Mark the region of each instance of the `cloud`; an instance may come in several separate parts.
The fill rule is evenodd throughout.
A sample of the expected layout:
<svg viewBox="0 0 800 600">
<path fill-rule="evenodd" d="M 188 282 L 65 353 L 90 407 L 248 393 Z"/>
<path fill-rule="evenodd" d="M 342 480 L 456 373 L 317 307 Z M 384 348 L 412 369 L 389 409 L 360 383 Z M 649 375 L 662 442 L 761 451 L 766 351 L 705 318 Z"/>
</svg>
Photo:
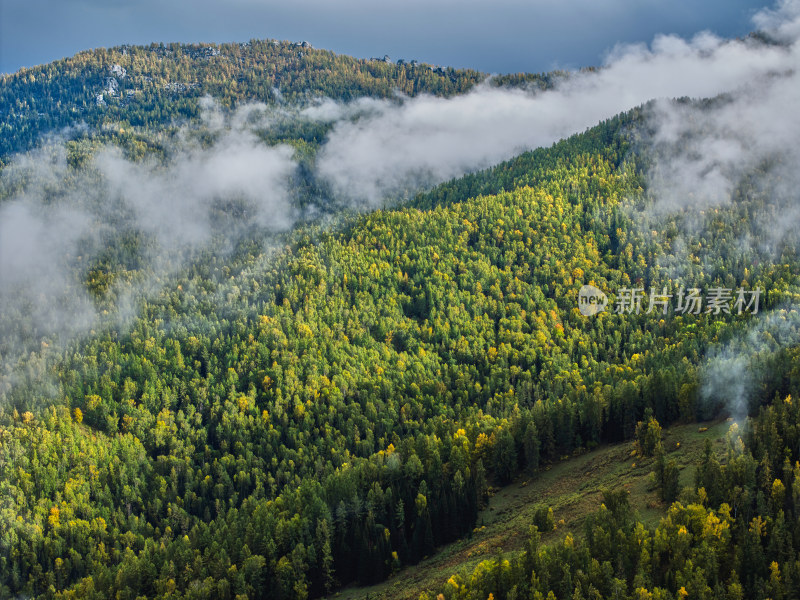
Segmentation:
<svg viewBox="0 0 800 600">
<path fill-rule="evenodd" d="M 743 333 L 726 343 L 712 348 L 706 356 L 701 372 L 701 386 L 700 391 L 701 409 L 710 412 L 703 417 L 712 418 L 718 406 L 724 406 L 735 421 L 742 421 L 751 409 L 757 406 L 758 401 L 770 400 L 768 380 L 775 377 L 769 368 L 768 356 L 782 348 L 795 346 L 800 343 L 800 314 L 797 307 L 784 307 L 763 315 L 750 323 Z"/>
<path fill-rule="evenodd" d="M 399 103 L 389 100 L 372 104 L 369 115 L 337 122 L 318 158 L 319 173 L 331 181 L 336 191 L 368 206 L 379 206 L 385 196 L 399 195 L 409 188 L 441 181 L 506 160 L 526 149 L 545 146 L 652 99 L 684 97 L 706 98 L 725 93 L 743 93 L 755 108 L 758 102 L 757 83 L 781 87 L 770 79 L 784 77 L 783 89 L 795 86 L 794 71 L 800 64 L 800 48 L 794 40 L 788 45 L 769 45 L 755 39 L 724 40 L 706 32 L 687 40 L 674 36 L 657 36 L 651 45 L 621 45 L 611 51 L 602 70 L 574 73 L 550 91 L 536 93 L 482 86 L 467 94 L 451 98 L 424 96 L 406 99 Z M 791 24 L 800 20 L 793 8 L 784 3 L 776 12 L 783 20 L 774 17 L 774 31 L 793 31 Z M 778 97 L 770 107 L 789 118 L 790 106 L 780 106 Z M 329 105 L 325 108 L 331 115 L 335 112 Z"/>
<path fill-rule="evenodd" d="M 759 30 L 769 32 L 772 37 L 779 41 L 793 43 L 800 37 L 800 22 L 797 18 L 800 13 L 800 1 L 796 0 L 780 0 L 777 4 L 775 8 L 766 8 L 756 13 L 753 19 L 754 23 Z"/>
<path fill-rule="evenodd" d="M 271 230 L 286 230 L 295 219 L 289 201 L 288 187 L 294 168 L 293 151 L 289 146 L 268 147 L 251 133 L 231 131 L 221 135 L 211 148 L 194 148 L 183 151 L 171 159 L 165 169 L 152 164 L 133 163 L 124 159 L 118 151 L 105 151 L 95 159 L 94 166 L 106 183 L 109 195 L 121 201 L 132 213 L 138 227 L 157 236 L 160 246 L 165 248 L 195 246 L 205 243 L 215 229 L 215 205 L 232 200 L 242 201 L 256 224 Z"/>
<path fill-rule="evenodd" d="M 263 235 L 290 229 L 298 215 L 291 203 L 290 189 L 297 166 L 293 157 L 294 150 L 286 145 L 268 146 L 251 131 L 270 120 L 262 106 L 252 105 L 225 115 L 213 103 L 205 102 L 202 131 L 213 141 L 200 143 L 196 128 L 185 127 L 174 142 L 166 144 L 167 158 L 161 161 L 131 162 L 116 148 L 101 149 L 80 171 L 69 167 L 63 140 L 15 158 L 0 174 L 0 232 L 0 393 L 8 387 L 2 381 L 20 360 L 46 346 L 59 347 L 102 323 L 130 316 L 135 299 L 155 290 L 164 277 L 185 265 L 199 251 L 218 239 L 217 252 L 233 247 L 236 239 L 256 227 Z M 133 252 L 150 281 L 137 280 L 135 290 L 113 283 L 118 308 L 129 307 L 115 316 L 103 314 L 110 307 L 92 296 L 85 285 L 91 269 L 110 252 L 121 251 L 121 240 L 126 233 L 136 236 L 142 243 Z"/>
<path fill-rule="evenodd" d="M 0 211 L 0 310 L 0 380 L 6 367 L 33 350 L 39 350 L 43 336 L 70 339 L 79 332 L 87 331 L 94 325 L 96 314 L 88 294 L 69 277 L 69 263 L 75 259 L 79 243 L 90 230 L 91 216 L 82 211 L 48 206 L 40 198 L 26 200 L 18 199 L 3 205 Z"/>
<path fill-rule="evenodd" d="M 777 160 L 787 166 L 786 174 L 792 174 L 800 164 L 796 140 L 800 134 L 800 116 L 794 108 L 800 104 L 800 76 L 797 71 L 787 70 L 763 74 L 750 80 L 733 93 L 710 106 L 661 102 L 655 105 L 650 119 L 656 130 L 652 140 L 658 158 L 651 182 L 651 188 L 662 210 L 679 210 L 692 207 L 701 209 L 729 202 L 732 192 L 742 176 L 766 161 Z M 796 65 L 800 67 L 800 49 L 795 45 L 788 51 Z"/>
<path fill-rule="evenodd" d="M 386 102 L 367 97 L 362 97 L 347 103 L 338 102 L 329 98 L 322 98 L 314 100 L 309 106 L 305 107 L 299 111 L 299 117 L 307 119 L 327 123 L 332 123 L 344 119 L 352 119 L 368 115 L 377 115 L 386 109 Z"/>
</svg>

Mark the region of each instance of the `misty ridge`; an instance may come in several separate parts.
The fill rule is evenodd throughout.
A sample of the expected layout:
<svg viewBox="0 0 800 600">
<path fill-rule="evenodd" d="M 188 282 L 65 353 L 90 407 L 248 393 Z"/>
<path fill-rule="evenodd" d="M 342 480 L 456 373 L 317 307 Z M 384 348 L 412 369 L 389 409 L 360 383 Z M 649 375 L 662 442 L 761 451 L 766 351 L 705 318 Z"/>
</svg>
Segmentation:
<svg viewBox="0 0 800 600">
<path fill-rule="evenodd" d="M 277 239 L 298 224 L 324 216 L 335 207 L 358 212 L 402 203 L 420 190 L 506 160 L 525 151 L 549 145 L 629 109 L 650 102 L 643 133 L 635 139 L 635 150 L 651 156 L 646 207 L 635 217 L 647 232 L 664 216 L 680 214 L 682 230 L 671 242 L 674 262 L 663 266 L 683 278 L 681 252 L 708 223 L 709 210 L 731 204 L 744 176 L 771 199 L 752 219 L 762 233 L 759 252 L 774 258 L 795 233 L 798 220 L 798 152 L 800 89 L 800 2 L 787 0 L 753 18 L 762 36 L 730 41 L 703 32 L 688 40 L 668 35 L 656 37 L 652 44 L 614 47 L 600 69 L 569 74 L 548 91 L 500 88 L 484 84 L 452 98 L 425 96 L 387 100 L 363 98 L 344 103 L 322 98 L 303 106 L 248 104 L 226 112 L 211 98 L 203 99 L 201 123 L 179 125 L 169 134 L 148 132 L 164 151 L 161 157 L 131 160 L 117 147 L 88 148 L 88 160 L 79 168 L 70 165 L 67 143 L 79 130 L 48 142 L 38 149 L 15 157 L 0 175 L 0 394 L 8 390 L 18 366 L 36 364 L 36 358 L 104 325 L 122 328 L 137 314 L 137 300 L 155 293 L 203 251 L 227 256 L 241 239 Z M 323 124 L 328 134 L 310 153 L 286 144 L 265 144 L 263 132 L 291 121 Z M 119 264 L 118 277 L 98 283 L 105 265 Z M 712 103 L 674 102 L 674 98 L 717 99 Z M 750 252 L 749 237 L 740 240 L 744 252 Z M 310 198 L 297 198 L 301 186 Z"/>
</svg>

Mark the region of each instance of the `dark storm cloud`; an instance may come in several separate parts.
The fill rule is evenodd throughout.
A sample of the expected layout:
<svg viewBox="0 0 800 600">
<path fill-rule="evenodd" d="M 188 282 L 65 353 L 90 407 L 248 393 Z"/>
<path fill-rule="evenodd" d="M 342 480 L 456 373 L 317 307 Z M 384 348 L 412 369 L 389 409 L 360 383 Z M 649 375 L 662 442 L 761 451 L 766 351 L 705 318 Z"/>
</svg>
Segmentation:
<svg viewBox="0 0 800 600">
<path fill-rule="evenodd" d="M 7 72 L 64 57 L 87 48 L 158 41 L 207 42 L 242 41 L 253 38 L 304 39 L 320 47 L 361 57 L 389 56 L 494 72 L 541 71 L 559 67 L 577 67 L 601 63 L 604 53 L 616 43 L 651 39 L 656 32 L 689 35 L 706 28 L 726 37 L 748 33 L 753 12 L 767 3 L 753 0 L 713 0 L 708 2 L 637 0 L 500 1 L 491 3 L 473 1 L 433 0 L 381 1 L 345 0 L 335 3 L 324 0 L 231 0 L 227 2 L 204 0 L 158 2 L 154 0 L 0 0 L 0 71 Z"/>
</svg>

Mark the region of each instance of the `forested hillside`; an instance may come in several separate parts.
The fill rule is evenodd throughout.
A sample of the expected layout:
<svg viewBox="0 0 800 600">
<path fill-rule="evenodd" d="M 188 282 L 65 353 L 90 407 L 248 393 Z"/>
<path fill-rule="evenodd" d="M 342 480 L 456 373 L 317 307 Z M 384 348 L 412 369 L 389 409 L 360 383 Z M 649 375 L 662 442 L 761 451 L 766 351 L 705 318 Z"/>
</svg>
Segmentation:
<svg viewBox="0 0 800 600">
<path fill-rule="evenodd" d="M 665 219 L 654 233 L 637 227 L 637 206 L 647 205 L 645 182 L 631 139 L 641 112 L 634 111 L 545 150 L 528 153 L 496 168 L 451 182 L 416 198 L 414 207 L 372 212 L 336 228 L 300 227 L 276 253 L 260 239 L 244 240 L 226 261 L 205 254 L 174 276 L 146 303 L 128 332 L 108 329 L 71 345 L 44 374 L 31 359 L 26 384 L 7 389 L 1 414 L 0 481 L 3 499 L 0 569 L 3 595 L 88 598 L 187 597 L 313 598 L 353 582 L 371 583 L 413 563 L 473 528 L 489 482 L 507 483 L 521 468 L 533 469 L 583 448 L 632 438 L 647 409 L 663 425 L 724 412 L 726 398 L 703 393 L 700 370 L 706 353 L 746 333 L 752 314 L 616 314 L 611 310 L 588 320 L 577 309 L 577 289 L 587 282 L 609 291 L 637 285 L 675 290 L 679 282 L 659 266 L 679 232 L 677 218 Z M 736 204 L 718 210 L 691 252 L 691 285 L 764 288 L 762 309 L 794 328 L 794 314 L 782 310 L 782 300 L 796 292 L 796 257 L 791 247 L 759 261 L 738 243 L 758 226 L 739 216 L 764 204 L 763 190 L 742 184 Z M 582 546 L 530 551 L 489 584 L 482 574 L 445 595 L 504 596 L 559 588 L 558 598 L 581 582 L 577 569 L 591 577 L 592 540 Z M 791 494 L 763 495 L 780 468 L 788 491 L 795 459 L 777 436 L 766 463 L 751 469 L 760 489 L 714 477 L 715 487 L 705 484 L 709 508 L 673 508 L 670 517 L 676 523 L 691 511 L 719 511 L 718 529 L 739 516 L 720 506 L 739 484 L 747 517 L 778 518 L 777 495 L 788 511 Z M 634 526 L 619 497 L 596 522 L 616 536 L 596 562 L 622 580 L 625 595 L 652 584 L 675 592 L 683 562 L 663 578 L 635 579 L 645 564 L 659 565 L 655 550 L 646 559 L 624 550 L 648 534 Z M 756 382 L 750 409 L 797 391 L 796 351 L 766 340 L 757 362 L 744 375 Z M 738 575 L 750 591 L 775 568 L 755 561 Z M 531 583 L 530 574 L 557 562 L 564 578 Z M 47 374 L 56 380 L 54 396 L 43 395 L 35 382 Z M 594 586 L 608 596 L 614 582 L 605 575 Z M 792 539 L 782 533 L 787 557 L 796 556 Z M 114 302 L 100 286 L 97 301 Z M 663 552 L 679 552 L 667 536 Z M 728 586 L 731 565 L 719 576 Z M 766 454 L 754 449 L 756 466 Z"/>
<path fill-rule="evenodd" d="M 74 56 L 0 77 L 0 157 L 30 148 L 39 141 L 41 135 L 84 126 L 99 134 L 109 127 L 118 135 L 120 128 L 165 127 L 182 120 L 196 118 L 200 115 L 199 99 L 209 94 L 226 109 L 249 102 L 291 105 L 322 97 L 343 100 L 365 97 L 392 98 L 397 92 L 412 96 L 423 93 L 447 96 L 464 92 L 485 79 L 486 74 L 471 70 L 459 70 L 400 60 L 357 59 L 296 43 L 267 40 L 252 40 L 242 44 L 228 44 L 124 46 L 82 52 Z M 558 73 L 497 78 L 492 85 L 524 85 L 547 88 Z"/>
<path fill-rule="evenodd" d="M 402 96 L 446 97 L 448 105 L 473 88 L 511 87 L 502 111 L 510 113 L 572 76 L 560 72 L 498 76 L 402 61 L 353 59 L 298 43 L 253 40 L 244 44 L 127 46 L 89 52 L 0 78 L 0 209 L 21 231 L 0 228 L 2 257 L 0 308 L 0 597 L 106 599 L 177 598 L 306 600 L 385 580 L 474 531 L 492 489 L 604 444 L 633 442 L 637 458 L 652 461 L 663 521 L 650 528 L 632 511 L 624 490 L 610 490 L 584 527 L 547 546 L 534 528 L 524 551 L 456 572 L 422 599 L 613 598 L 797 598 L 800 587 L 800 393 L 797 234 L 784 224 L 791 159 L 770 147 L 740 168 L 724 202 L 703 202 L 708 189 L 688 189 L 683 203 L 664 211 L 656 189 L 668 153 L 690 157 L 680 175 L 705 168 L 695 143 L 730 98 L 645 104 L 566 139 L 475 172 L 470 170 L 519 153 L 516 144 L 468 154 L 436 171 L 411 160 L 397 179 L 381 170 L 369 190 L 395 196 L 368 199 L 368 212 L 317 167 L 371 126 L 393 127 L 412 111 L 411 133 L 443 126 L 439 108 L 408 106 Z M 721 460 L 709 447 L 687 487 L 661 441 L 661 427 L 729 416 L 734 419 Z M 727 308 L 679 309 L 687 290 L 730 292 Z M 696 127 L 665 142 L 652 115 L 671 110 Z M 585 285 L 609 295 L 607 311 L 582 315 L 578 293 Z M 499 121 L 464 135 L 429 139 L 434 149 L 472 142 Z M 457 106 L 472 120 L 495 95 Z M 619 303 L 634 288 L 643 292 L 641 311 Z M 537 528 L 553 530 L 552 514 L 543 507 L 534 520 Z M 750 41 L 750 52 L 777 52 L 778 44 Z M 575 99 L 593 80 L 565 90 L 559 98 Z M 355 171 L 377 166 L 354 151 Z M 468 174 L 421 191 L 455 172 Z M 737 295 L 758 301 L 737 310 Z M 663 307 L 649 303 L 657 295 L 673 299 Z M 324 146 L 338 131 L 339 145 Z"/>
<path fill-rule="evenodd" d="M 438 598 L 633 598 L 637 599 L 698 598 L 797 598 L 800 579 L 798 556 L 798 511 L 800 507 L 800 466 L 797 435 L 800 413 L 792 395 L 765 408 L 742 430 L 734 423 L 725 438 L 725 451 L 721 461 L 707 444 L 704 458 L 698 462 L 693 484 L 687 487 L 655 528 L 645 526 L 631 509 L 627 489 L 607 490 L 598 511 L 588 517 L 582 530 L 549 547 L 541 544 L 541 532 L 533 525 L 524 551 L 514 556 L 499 556 L 483 562 L 473 571 L 453 574 L 441 588 Z M 675 466 L 664 463 L 664 450 L 660 447 L 655 472 L 660 486 Z M 421 599 L 433 597 L 423 592 Z"/>
</svg>

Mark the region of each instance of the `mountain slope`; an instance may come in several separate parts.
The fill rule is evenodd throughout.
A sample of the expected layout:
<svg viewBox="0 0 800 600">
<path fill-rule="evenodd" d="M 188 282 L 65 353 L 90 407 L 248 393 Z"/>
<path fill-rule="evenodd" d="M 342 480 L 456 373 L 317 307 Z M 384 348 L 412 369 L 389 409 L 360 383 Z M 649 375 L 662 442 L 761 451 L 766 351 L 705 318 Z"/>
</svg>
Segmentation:
<svg viewBox="0 0 800 600">
<path fill-rule="evenodd" d="M 484 563 L 440 592 L 448 599 L 578 594 L 677 597 L 682 589 L 756 593 L 768 579 L 790 572 L 797 531 L 787 534 L 786 516 L 796 517 L 796 408 L 783 398 L 800 391 L 797 339 L 798 256 L 790 238 L 770 248 L 763 212 L 777 211 L 760 179 L 743 177 L 728 202 L 701 214 L 658 214 L 652 210 L 646 106 L 617 116 L 577 136 L 438 186 L 391 210 L 327 217 L 323 203 L 293 230 L 268 233 L 252 223 L 242 188 L 210 193 L 208 242 L 182 255 L 169 237 L 139 230 L 135 205 L 115 204 L 127 183 L 171 178 L 169 139 L 190 139 L 184 149 L 203 167 L 176 179 L 191 188 L 209 162 L 208 148 L 225 152 L 225 127 L 179 127 L 177 123 L 202 121 L 206 94 L 214 97 L 224 121 L 230 109 L 257 100 L 289 115 L 270 132 L 246 130 L 233 161 L 210 163 L 228 173 L 258 152 L 257 170 L 276 163 L 276 175 L 255 192 L 327 200 L 310 166 L 329 125 L 293 119 L 293 112 L 314 98 L 462 93 L 486 78 L 480 73 L 355 59 L 288 43 L 252 42 L 244 45 L 123 47 L 92 52 L 4 77 L 0 97 L 0 156 L 37 145 L 45 133 L 85 125 L 87 132 L 20 159 L 38 167 L 41 157 L 59 164 L 59 179 L 46 179 L 36 191 L 36 207 L 52 221 L 63 219 L 59 201 L 78 180 L 79 208 L 110 205 L 108 222 L 87 211 L 73 258 L 58 255 L 94 313 L 107 317 L 64 346 L 37 337 L 0 381 L 0 595 L 69 598 L 305 598 L 325 595 L 351 584 L 373 584 L 473 531 L 492 485 L 506 484 L 524 469 L 533 478 L 566 456 L 635 438 L 656 448 L 659 428 L 731 412 L 757 414 L 756 434 L 732 435 L 725 469 L 711 453 L 703 456 L 697 481 L 684 494 L 692 508 L 674 505 L 657 535 L 633 518 L 623 495 L 611 493 L 598 514 L 588 519 L 587 542 L 542 549 L 534 533 L 517 558 Z M 758 317 L 749 312 L 614 311 L 621 289 L 680 295 L 686 287 L 764 290 Z M 728 537 L 717 556 L 695 551 L 737 518 L 743 558 L 759 546 L 763 522 L 781 563 L 735 561 Z M 579 312 L 578 290 L 589 283 L 612 296 L 610 310 L 588 318 Z M 124 153 L 129 159 L 112 165 L 142 175 L 104 189 L 94 157 L 110 161 Z M 657 453 L 658 490 L 667 501 L 677 498 L 674 466 Z M 153 199 L 134 196 L 146 206 L 168 205 L 183 191 L 163 185 Z M 548 75 L 493 79 L 498 85 L 552 85 Z M 691 558 L 662 573 L 654 557 L 674 557 L 691 546 Z M 23 212 L 14 195 L 27 183 L 3 180 L 2 198 Z M 0 316 L 25 336 L 29 324 L 1 305 Z M 678 523 L 696 537 L 683 547 Z M 264 203 L 270 216 L 292 205 Z M 759 328 L 777 322 L 780 336 Z M 46 297 L 35 285 L 32 306 Z M 686 264 L 673 270 L 677 250 Z"/>
<path fill-rule="evenodd" d="M 286 42 L 252 40 L 242 44 L 203 45 L 155 44 L 148 46 L 126 46 L 88 51 L 45 65 L 26 69 L 0 77 L 0 157 L 31 148 L 41 135 L 84 124 L 99 131 L 105 126 L 163 128 L 178 120 L 197 117 L 199 112 L 198 98 L 211 95 L 225 108 L 246 102 L 293 103 L 323 96 L 339 100 L 347 100 L 363 96 L 389 97 L 398 92 L 410 95 L 422 93 L 449 95 L 464 92 L 487 77 L 477 71 L 433 68 L 428 65 L 357 59 Z"/>
<path fill-rule="evenodd" d="M 61 591 L 84 597 L 235 596 L 312 597 L 353 581 L 370 584 L 473 528 L 489 477 L 504 483 L 523 467 L 533 468 L 580 448 L 629 438 L 647 406 L 665 424 L 716 409 L 703 405 L 697 369 L 706 348 L 745 328 L 748 316 L 676 315 L 665 321 L 646 314 L 581 316 L 576 309 L 576 289 L 589 280 L 608 290 L 642 279 L 655 285 L 674 285 L 652 267 L 663 248 L 637 233 L 620 208 L 641 195 L 641 180 L 633 162 L 609 161 L 604 154 L 572 151 L 569 142 L 519 159 L 521 166 L 541 158 L 535 186 L 448 202 L 426 212 L 411 208 L 369 213 L 341 232 L 300 229 L 285 250 L 270 258 L 257 239 L 243 244 L 224 264 L 211 256 L 201 258 L 144 305 L 129 334 L 109 330 L 68 350 L 53 368 L 59 391 L 54 401 L 35 396 L 36 386 L 14 388 L 2 413 L 2 490 L 10 505 L 3 511 L 4 593 L 40 595 Z M 753 271 L 748 285 L 770 285 L 774 301 L 794 284 L 790 265 L 765 263 Z M 721 215 L 715 250 L 721 252 L 742 224 Z M 764 400 L 797 386 L 793 377 L 764 383 Z M 781 352 L 764 355 L 775 370 L 789 374 L 790 355 Z M 711 285 L 719 272 L 698 273 L 698 285 Z"/>
<path fill-rule="evenodd" d="M 643 523 L 650 528 L 657 525 L 669 506 L 659 500 L 659 491 L 650 483 L 655 459 L 631 455 L 631 443 L 621 443 L 602 447 L 559 462 L 540 472 L 522 472 L 515 482 L 494 490 L 486 508 L 479 514 L 477 527 L 469 536 L 444 547 L 418 565 L 400 570 L 385 582 L 367 587 L 352 587 L 338 592 L 336 597 L 346 600 L 359 598 L 417 600 L 422 593 L 436 594 L 452 576 L 466 579 L 485 561 L 496 561 L 499 555 L 508 560 L 519 555 L 529 539 L 531 526 L 537 524 L 541 529 L 543 545 L 552 546 L 562 542 L 568 534 L 581 538 L 585 524 L 600 507 L 604 490 L 624 488 L 630 492 L 629 501 Z M 698 429 L 697 425 L 678 425 L 665 431 L 663 444 L 670 459 L 676 461 L 682 485 L 692 484 L 695 465 L 703 459 L 705 440 L 712 440 L 715 455 L 723 461 L 725 456 L 725 435 L 731 424 L 723 421 Z M 549 509 L 553 509 L 551 516 L 542 517 Z"/>
</svg>

